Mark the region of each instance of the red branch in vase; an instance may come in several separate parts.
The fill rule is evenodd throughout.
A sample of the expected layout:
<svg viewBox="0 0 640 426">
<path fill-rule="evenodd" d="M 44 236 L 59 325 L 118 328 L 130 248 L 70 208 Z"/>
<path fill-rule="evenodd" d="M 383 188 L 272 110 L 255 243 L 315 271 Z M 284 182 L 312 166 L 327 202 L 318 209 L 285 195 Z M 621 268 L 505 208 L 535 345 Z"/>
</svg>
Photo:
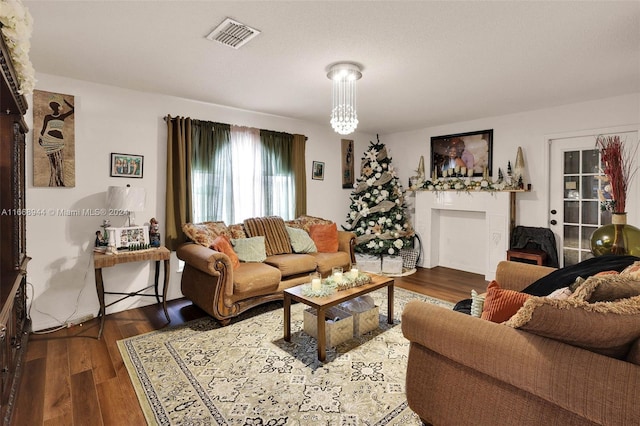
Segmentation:
<svg viewBox="0 0 640 426">
<path fill-rule="evenodd" d="M 613 209 L 613 213 L 624 213 L 626 206 L 626 197 L 628 188 L 632 178 L 636 171 L 634 164 L 635 153 L 638 147 L 629 155 L 624 148 L 624 143 L 619 136 L 598 136 L 596 144 L 601 154 L 601 161 L 604 167 L 603 172 L 607 177 L 611 188 L 611 195 L 614 202 Z"/>
</svg>

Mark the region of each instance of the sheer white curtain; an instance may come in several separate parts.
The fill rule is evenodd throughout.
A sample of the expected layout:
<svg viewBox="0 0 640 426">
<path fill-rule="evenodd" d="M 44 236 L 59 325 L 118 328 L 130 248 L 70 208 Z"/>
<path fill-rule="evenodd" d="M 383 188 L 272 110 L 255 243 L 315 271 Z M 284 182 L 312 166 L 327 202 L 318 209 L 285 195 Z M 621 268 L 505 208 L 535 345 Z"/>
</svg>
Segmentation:
<svg viewBox="0 0 640 426">
<path fill-rule="evenodd" d="M 262 183 L 263 175 L 262 149 L 259 129 L 232 125 L 230 135 L 232 149 L 233 153 L 232 158 L 234 203 L 234 216 L 230 223 L 241 223 L 245 218 L 264 216 L 264 191 Z"/>
<path fill-rule="evenodd" d="M 284 220 L 292 219 L 296 211 L 296 177 L 294 169 L 295 160 L 293 135 L 240 126 L 192 120 L 192 164 L 191 171 L 193 218 L 194 223 L 206 221 L 223 221 L 227 224 L 242 223 L 246 218 L 272 215 L 281 216 Z"/>
</svg>

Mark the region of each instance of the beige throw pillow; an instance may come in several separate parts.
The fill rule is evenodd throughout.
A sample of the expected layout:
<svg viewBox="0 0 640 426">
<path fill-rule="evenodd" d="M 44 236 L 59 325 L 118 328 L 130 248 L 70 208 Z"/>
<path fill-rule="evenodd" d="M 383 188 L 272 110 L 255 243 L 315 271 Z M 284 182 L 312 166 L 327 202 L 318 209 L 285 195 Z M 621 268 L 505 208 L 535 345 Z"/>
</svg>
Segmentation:
<svg viewBox="0 0 640 426">
<path fill-rule="evenodd" d="M 300 228 L 295 228 L 286 226 L 286 230 L 289 236 L 291 243 L 292 248 L 294 253 L 313 253 L 318 251 L 314 242 L 306 231 Z"/>
<path fill-rule="evenodd" d="M 241 262 L 264 262 L 266 259 L 265 240 L 265 236 L 258 236 L 258 237 L 235 239 L 231 239 L 231 241 L 233 248 Z"/>
<path fill-rule="evenodd" d="M 618 274 L 611 274 L 607 275 L 597 275 L 589 277 L 580 285 L 576 289 L 570 297 L 571 299 L 582 300 L 591 303 L 598 302 L 613 301 L 638 296 L 640 295 L 640 282 L 633 276 Z"/>
<path fill-rule="evenodd" d="M 196 243 L 206 247 L 210 247 L 215 239 L 220 235 L 231 236 L 228 229 L 224 222 L 218 221 L 216 222 L 186 223 L 182 225 L 182 229 L 187 238 Z"/>
<path fill-rule="evenodd" d="M 504 323 L 508 326 L 549 338 L 605 355 L 623 359 L 629 351 L 631 344 L 640 337 L 640 296 L 613 302 L 602 302 L 590 303 L 576 299 L 560 300 L 534 296 L 528 299 L 515 315 Z"/>
</svg>

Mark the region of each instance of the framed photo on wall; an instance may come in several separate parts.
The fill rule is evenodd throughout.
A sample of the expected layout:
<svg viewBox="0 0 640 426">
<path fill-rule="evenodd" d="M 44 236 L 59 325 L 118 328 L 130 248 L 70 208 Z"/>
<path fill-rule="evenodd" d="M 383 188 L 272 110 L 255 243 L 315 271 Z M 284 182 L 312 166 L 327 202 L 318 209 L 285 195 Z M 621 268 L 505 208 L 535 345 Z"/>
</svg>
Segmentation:
<svg viewBox="0 0 640 426">
<path fill-rule="evenodd" d="M 110 172 L 110 177 L 118 177 L 139 178 L 143 178 L 143 165 L 144 157 L 141 155 L 115 153 L 111 153 Z"/>
<path fill-rule="evenodd" d="M 492 173 L 492 157 L 493 129 L 432 137 L 431 138 L 431 177 L 462 176 L 483 176 L 485 169 L 490 177 Z"/>
<path fill-rule="evenodd" d="M 325 162 L 313 161 L 312 166 L 312 179 L 315 180 L 323 180 L 324 178 L 324 172 Z"/>
</svg>

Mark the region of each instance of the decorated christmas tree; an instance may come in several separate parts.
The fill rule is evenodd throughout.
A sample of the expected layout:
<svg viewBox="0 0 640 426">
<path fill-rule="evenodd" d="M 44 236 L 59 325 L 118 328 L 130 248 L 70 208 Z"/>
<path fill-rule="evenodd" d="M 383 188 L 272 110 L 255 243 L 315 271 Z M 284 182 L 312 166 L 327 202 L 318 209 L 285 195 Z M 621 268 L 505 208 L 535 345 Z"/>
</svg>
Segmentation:
<svg viewBox="0 0 640 426">
<path fill-rule="evenodd" d="M 377 143 L 371 142 L 368 150 L 362 159 L 361 166 L 361 175 L 354 184 L 354 190 L 350 196 L 351 204 L 345 229 L 354 232 L 356 236 L 355 252 L 376 255 L 397 255 L 402 248 L 410 246 L 414 232 L 406 216 L 406 206 L 404 200 L 404 191 L 388 156 L 386 148 L 377 138 Z"/>
</svg>

